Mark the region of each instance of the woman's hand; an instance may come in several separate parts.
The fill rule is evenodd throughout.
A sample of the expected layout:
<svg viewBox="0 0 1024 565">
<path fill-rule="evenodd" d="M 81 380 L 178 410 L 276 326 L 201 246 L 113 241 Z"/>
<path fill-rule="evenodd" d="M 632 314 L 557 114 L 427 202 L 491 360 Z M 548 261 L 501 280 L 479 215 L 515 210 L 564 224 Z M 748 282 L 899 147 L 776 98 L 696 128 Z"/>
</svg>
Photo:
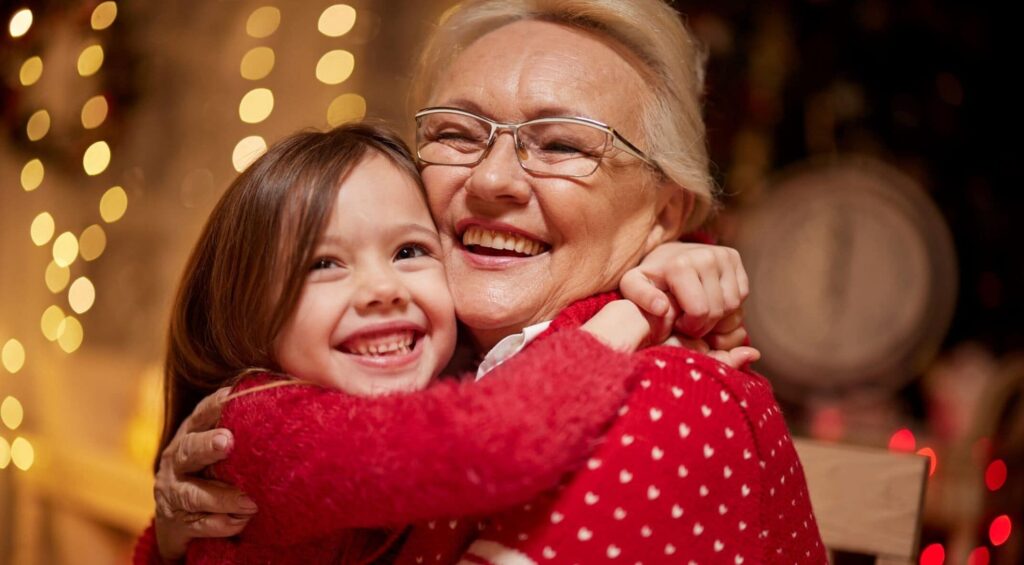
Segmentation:
<svg viewBox="0 0 1024 565">
<path fill-rule="evenodd" d="M 627 272 L 619 283 L 623 296 L 653 315 L 674 320 L 676 329 L 685 336 L 697 338 L 720 333 L 719 325 L 738 311 L 749 293 L 749 281 L 738 252 L 726 247 L 690 243 L 670 242 L 658 246 L 646 256 L 639 266 Z M 723 336 L 723 344 L 712 343 L 713 348 L 732 349 L 720 346 L 735 342 L 738 333 L 732 333 L 743 326 L 729 322 L 726 326 L 732 329 Z M 742 343 L 746 336 L 741 337 L 734 347 Z"/>
<path fill-rule="evenodd" d="M 235 488 L 220 482 L 200 478 L 195 474 L 226 457 L 232 447 L 233 437 L 227 429 L 212 429 L 219 419 L 222 404 L 231 389 L 222 388 L 199 403 L 194 411 L 184 421 L 160 458 L 159 468 L 155 476 L 154 495 L 156 504 L 155 525 L 156 538 L 161 557 L 167 561 L 184 558 L 188 542 L 193 538 L 210 537 L 226 537 L 239 533 L 257 509 L 255 503 Z"/>
</svg>

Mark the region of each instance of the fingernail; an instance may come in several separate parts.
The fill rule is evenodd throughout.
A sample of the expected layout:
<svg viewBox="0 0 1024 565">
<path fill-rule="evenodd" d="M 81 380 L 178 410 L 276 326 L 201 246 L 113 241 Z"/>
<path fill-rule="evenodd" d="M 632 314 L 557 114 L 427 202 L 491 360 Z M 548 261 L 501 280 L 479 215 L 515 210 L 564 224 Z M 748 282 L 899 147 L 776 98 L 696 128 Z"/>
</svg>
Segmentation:
<svg viewBox="0 0 1024 565">
<path fill-rule="evenodd" d="M 252 516 L 246 515 L 242 515 L 230 514 L 229 519 L 233 522 L 237 524 L 247 522 Z"/>
<path fill-rule="evenodd" d="M 652 306 L 654 311 L 652 312 L 656 315 L 664 315 L 667 311 L 669 307 L 668 301 L 664 297 L 659 297 L 653 302 Z"/>
<path fill-rule="evenodd" d="M 230 439 L 227 435 L 223 434 L 219 434 L 214 437 L 213 444 L 216 450 L 225 451 L 229 448 L 230 443 Z"/>
<path fill-rule="evenodd" d="M 243 494 L 237 496 L 237 503 L 242 509 L 256 511 L 258 509 L 254 501 L 247 496 Z"/>
</svg>

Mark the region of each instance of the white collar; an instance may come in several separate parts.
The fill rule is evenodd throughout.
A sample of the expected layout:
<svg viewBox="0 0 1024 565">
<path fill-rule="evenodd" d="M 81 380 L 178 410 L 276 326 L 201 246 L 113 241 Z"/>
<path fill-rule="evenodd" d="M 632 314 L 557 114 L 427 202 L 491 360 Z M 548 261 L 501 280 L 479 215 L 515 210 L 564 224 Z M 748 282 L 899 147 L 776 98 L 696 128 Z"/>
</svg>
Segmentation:
<svg viewBox="0 0 1024 565">
<path fill-rule="evenodd" d="M 522 332 L 508 336 L 499 341 L 485 356 L 478 368 L 476 380 L 480 379 L 489 372 L 519 352 L 550 326 L 551 320 L 525 327 Z"/>
</svg>

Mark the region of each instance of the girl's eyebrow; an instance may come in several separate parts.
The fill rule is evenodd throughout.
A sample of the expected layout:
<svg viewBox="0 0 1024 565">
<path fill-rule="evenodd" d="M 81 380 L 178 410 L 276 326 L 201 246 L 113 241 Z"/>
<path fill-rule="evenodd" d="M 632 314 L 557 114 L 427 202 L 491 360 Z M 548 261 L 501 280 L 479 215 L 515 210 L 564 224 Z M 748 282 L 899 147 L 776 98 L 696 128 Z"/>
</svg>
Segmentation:
<svg viewBox="0 0 1024 565">
<path fill-rule="evenodd" d="M 410 232 L 415 232 L 435 240 L 438 239 L 438 232 L 434 229 L 418 223 L 411 222 L 390 226 L 384 234 L 385 237 L 392 237 L 409 233 Z M 339 245 L 344 244 L 346 238 L 333 234 L 325 234 L 319 242 L 320 245 Z"/>
</svg>

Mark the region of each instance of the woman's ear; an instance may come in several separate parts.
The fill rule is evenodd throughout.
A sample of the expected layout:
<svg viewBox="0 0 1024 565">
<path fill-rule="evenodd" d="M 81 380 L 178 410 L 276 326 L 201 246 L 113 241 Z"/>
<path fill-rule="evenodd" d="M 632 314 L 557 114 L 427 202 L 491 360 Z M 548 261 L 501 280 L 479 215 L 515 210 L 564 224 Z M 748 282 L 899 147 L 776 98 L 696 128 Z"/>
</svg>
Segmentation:
<svg viewBox="0 0 1024 565">
<path fill-rule="evenodd" d="M 667 179 L 663 179 L 657 187 L 655 223 L 647 239 L 645 247 L 645 255 L 662 243 L 677 240 L 682 234 L 686 221 L 693 209 L 696 197 L 689 191 Z"/>
</svg>

